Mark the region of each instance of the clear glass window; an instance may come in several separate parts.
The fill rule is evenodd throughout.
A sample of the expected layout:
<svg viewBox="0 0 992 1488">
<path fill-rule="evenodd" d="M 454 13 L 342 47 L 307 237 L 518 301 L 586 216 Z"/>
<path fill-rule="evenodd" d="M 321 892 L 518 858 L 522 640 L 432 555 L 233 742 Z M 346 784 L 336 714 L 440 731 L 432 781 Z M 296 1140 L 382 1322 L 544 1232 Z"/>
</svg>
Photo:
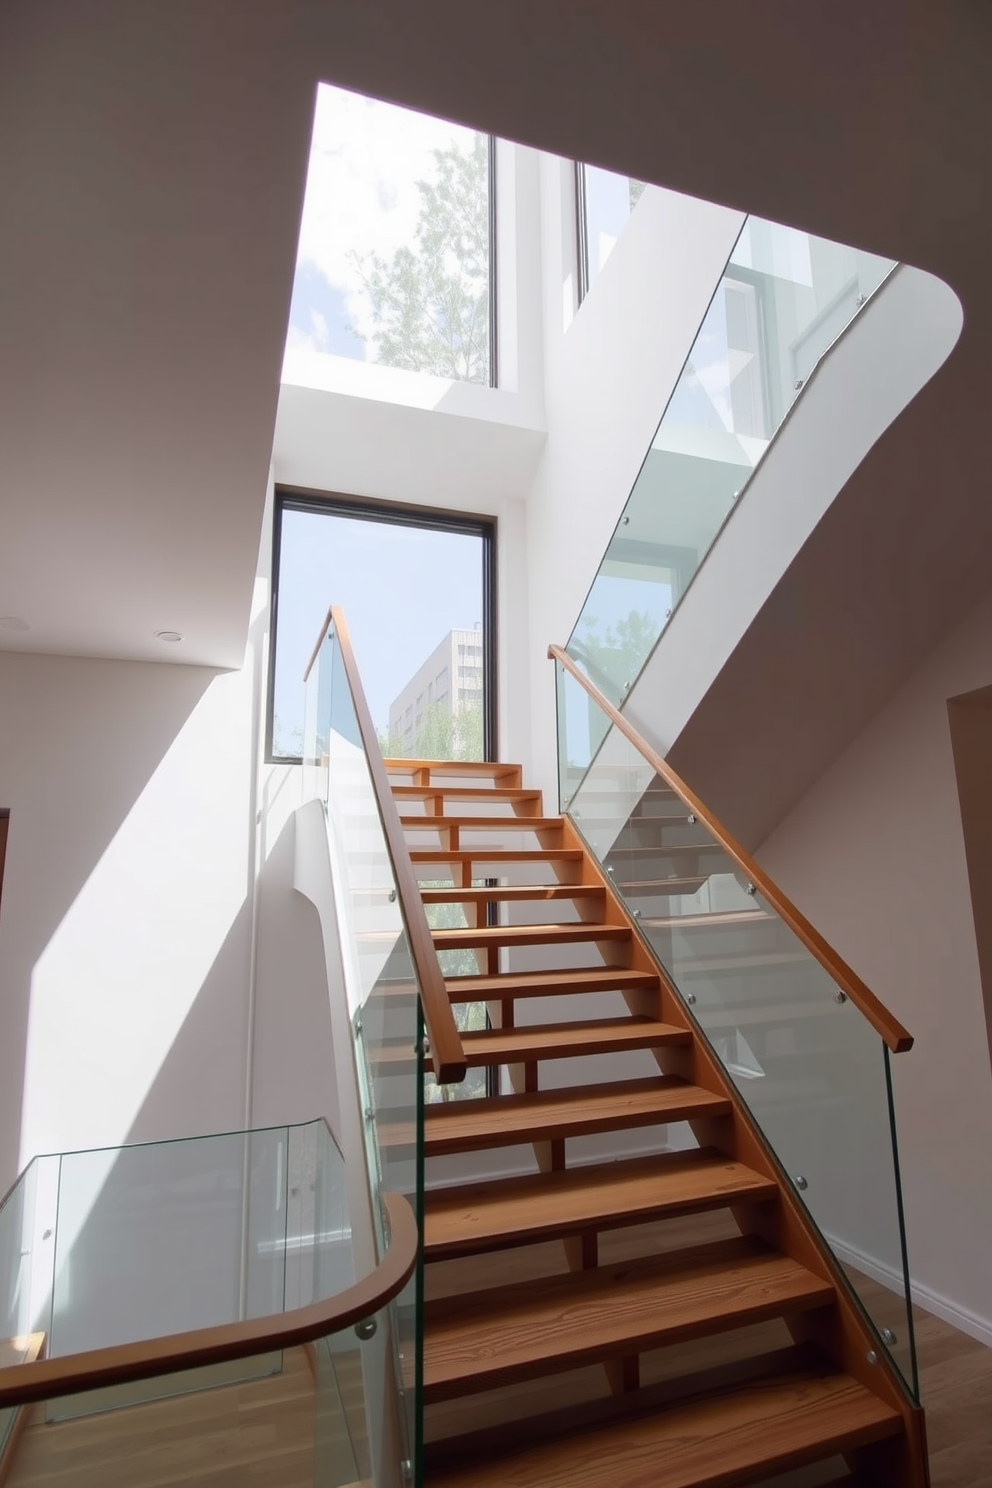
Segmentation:
<svg viewBox="0 0 992 1488">
<path fill-rule="evenodd" d="M 491 291 L 492 151 L 488 135 L 322 83 L 318 89 L 312 143 L 287 341 L 284 379 L 306 385 L 316 380 L 314 362 L 331 355 L 488 385 L 492 383 Z"/>
<path fill-rule="evenodd" d="M 576 164 L 576 193 L 578 220 L 580 301 L 593 285 L 616 244 L 644 190 L 643 182 L 593 166 Z"/>
</svg>

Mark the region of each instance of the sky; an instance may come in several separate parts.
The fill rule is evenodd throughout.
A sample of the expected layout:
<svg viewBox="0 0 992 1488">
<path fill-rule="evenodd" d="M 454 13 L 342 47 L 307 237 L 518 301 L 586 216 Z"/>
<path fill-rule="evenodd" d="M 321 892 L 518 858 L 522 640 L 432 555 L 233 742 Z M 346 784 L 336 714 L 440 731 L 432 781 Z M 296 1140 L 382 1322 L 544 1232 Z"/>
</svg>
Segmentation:
<svg viewBox="0 0 992 1488">
<path fill-rule="evenodd" d="M 416 181 L 436 179 L 434 151 L 460 141 L 468 152 L 475 136 L 472 131 L 442 120 L 321 83 L 318 90 L 286 350 L 300 348 L 363 360 L 373 359 L 374 348 L 360 336 L 372 334 L 371 307 L 355 257 L 362 259 L 374 251 L 388 262 L 399 247 L 413 241 L 421 200 Z"/>
<path fill-rule="evenodd" d="M 331 514 L 286 510 L 282 518 L 275 689 L 275 710 L 287 751 L 296 752 L 292 729 L 303 724 L 304 700 L 303 675 L 330 603 L 342 606 L 374 723 L 379 731 L 387 728 L 389 705 L 452 628 L 472 629 L 482 619 L 483 540 L 475 536 L 404 527 Z"/>
</svg>

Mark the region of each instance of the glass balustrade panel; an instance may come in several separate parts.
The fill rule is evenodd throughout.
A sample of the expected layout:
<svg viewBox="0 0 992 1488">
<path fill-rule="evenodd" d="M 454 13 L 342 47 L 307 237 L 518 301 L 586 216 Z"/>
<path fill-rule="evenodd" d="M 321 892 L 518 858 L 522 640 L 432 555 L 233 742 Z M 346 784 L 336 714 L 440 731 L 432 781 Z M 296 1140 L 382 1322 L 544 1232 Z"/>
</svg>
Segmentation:
<svg viewBox="0 0 992 1488">
<path fill-rule="evenodd" d="M 310 1347 L 314 1379 L 314 1450 L 313 1481 L 316 1488 L 339 1488 L 372 1480 L 368 1422 L 365 1407 L 365 1383 L 363 1375 L 363 1346 L 360 1336 L 369 1326 L 367 1320 L 353 1328 L 315 1341 Z"/>
<path fill-rule="evenodd" d="M 340 1293 L 355 1282 L 356 1276 L 344 1159 L 325 1122 L 319 1121 L 289 1128 L 288 1161 L 287 1235 L 285 1277 L 285 1309 L 301 1308 Z"/>
<path fill-rule="evenodd" d="M 594 682 L 616 706 L 622 702 L 771 441 L 819 360 L 894 266 L 891 261 L 756 218 L 748 218 L 709 307 L 568 642 L 568 654 L 588 667 Z"/>
<path fill-rule="evenodd" d="M 330 661 L 334 674 L 328 746 L 328 826 L 339 894 L 338 908 L 348 1004 L 353 1027 L 365 1149 L 372 1197 L 378 1257 L 384 1256 L 389 1242 L 381 1195 L 388 1190 L 406 1195 L 419 1215 L 422 1199 L 423 1065 L 420 1026 L 420 988 L 382 821 L 340 650 L 335 643 Z M 415 1281 L 390 1307 L 388 1337 L 394 1354 L 391 1377 L 400 1394 L 393 1406 L 406 1437 L 405 1456 L 413 1462 L 417 1456 L 419 1358 L 417 1287 Z"/>
<path fill-rule="evenodd" d="M 365 1442 L 365 1386 L 359 1358 L 351 1364 L 360 1346 L 352 1329 L 347 1334 L 223 1364 L 176 1372 L 156 1380 L 49 1400 L 24 1408 L 19 1435 L 11 1444 L 12 1481 L 21 1481 L 20 1468 L 34 1472 L 53 1461 L 75 1482 L 70 1465 L 76 1462 L 87 1482 L 126 1480 L 130 1488 L 152 1488 L 166 1481 L 206 1487 L 219 1481 L 277 1483 L 307 1488 L 344 1488 L 367 1478 L 352 1441 L 353 1433 Z M 345 1388 L 351 1392 L 350 1410 L 343 1399 Z M 399 1488 L 398 1470 L 391 1481 Z"/>
<path fill-rule="evenodd" d="M 33 1333 L 30 1311 L 30 1256 L 27 1251 L 27 1242 L 32 1226 L 38 1164 L 32 1163 L 24 1172 L 0 1208 L 0 1369 L 25 1363 L 38 1354 L 40 1338 Z M 17 1416 L 17 1407 L 0 1407 L 0 1461 Z"/>
<path fill-rule="evenodd" d="M 284 1311 L 287 1232 L 288 1129 L 274 1129 L 64 1154 L 59 1161 L 58 1202 L 49 1355 L 59 1357 Z M 53 1401 L 51 1420 L 116 1408 L 170 1392 L 245 1377 L 245 1370 L 277 1371 L 278 1353 L 193 1374 L 173 1375 Z"/>
<path fill-rule="evenodd" d="M 60 1163 L 51 1354 L 58 1356 L 281 1312 L 284 1308 L 288 1166 L 288 1128 L 281 1128 L 64 1154 Z"/>
<path fill-rule="evenodd" d="M 333 683 L 333 654 L 335 647 L 332 633 L 328 632 L 324 637 L 307 675 L 305 687 L 303 744 L 303 800 L 318 799 L 326 802 L 328 786 L 328 760 L 327 749 L 330 730 L 331 706 L 331 690 Z"/>
<path fill-rule="evenodd" d="M 25 1242 L 31 1226 L 35 1200 L 36 1163 L 31 1163 L 20 1177 L 0 1208 L 0 1345 L 4 1364 L 18 1362 L 25 1348 L 17 1341 L 31 1331 L 32 1321 L 26 1307 L 29 1285 L 25 1272 Z"/>
<path fill-rule="evenodd" d="M 29 1362 L 43 1350 L 54 1358 L 279 1312 L 329 1298 L 353 1284 L 355 1273 L 343 1158 L 324 1121 L 299 1126 L 37 1158 L 27 1169 L 0 1210 L 0 1260 L 3 1266 L 1 1364 Z M 232 1431 L 254 1406 L 286 1441 L 303 1433 L 293 1450 L 314 1467 L 318 1416 L 327 1427 L 329 1402 L 320 1403 L 318 1345 L 268 1351 L 238 1360 L 163 1374 L 130 1383 L 54 1397 L 38 1406 L 0 1410 L 0 1449 L 19 1415 L 25 1433 L 57 1424 L 71 1450 L 73 1422 L 118 1411 L 126 1436 L 148 1430 L 150 1442 L 168 1430 L 174 1397 L 210 1392 L 209 1404 L 195 1408 L 208 1434 L 227 1415 Z M 345 1438 L 364 1420 L 364 1396 L 357 1396 Z M 305 1481 L 291 1466 L 288 1444 L 284 1463 L 293 1481 Z M 353 1474 L 314 1481 L 357 1482 Z M 187 1480 L 198 1481 L 192 1460 Z M 338 1426 L 324 1436 L 341 1436 Z"/>
<path fill-rule="evenodd" d="M 908 1293 L 902 1206 L 885 1048 L 879 1035 L 708 830 L 617 729 L 610 728 L 568 810 L 766 1138 L 783 1171 L 838 1260 L 850 1286 L 912 1391 L 916 1392 L 915 1363 Z"/>
</svg>

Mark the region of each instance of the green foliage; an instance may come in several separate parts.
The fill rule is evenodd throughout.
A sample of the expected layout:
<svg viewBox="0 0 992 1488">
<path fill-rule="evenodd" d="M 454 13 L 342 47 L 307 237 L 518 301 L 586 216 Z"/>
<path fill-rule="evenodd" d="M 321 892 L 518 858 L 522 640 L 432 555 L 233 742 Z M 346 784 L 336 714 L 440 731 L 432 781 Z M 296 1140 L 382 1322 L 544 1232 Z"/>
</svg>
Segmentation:
<svg viewBox="0 0 992 1488">
<path fill-rule="evenodd" d="M 470 153 L 456 145 L 434 151 L 438 172 L 436 182 L 417 181 L 422 202 L 412 245 L 399 248 L 389 262 L 374 252 L 364 256 L 352 255 L 372 303 L 375 359 L 382 364 L 488 385 L 490 378 L 489 329 L 489 212 L 487 136 L 476 133 Z"/>
<path fill-rule="evenodd" d="M 409 757 L 421 759 L 456 760 L 483 760 L 483 709 L 480 700 L 462 703 L 454 713 L 443 703 L 430 703 L 424 707 L 415 727 L 412 745 L 407 743 L 402 731 L 390 730 L 378 735 L 383 757 Z"/>
<path fill-rule="evenodd" d="M 285 728 L 278 713 L 274 711 L 272 733 L 272 749 L 273 757 L 286 757 L 290 759 L 303 756 L 303 725 L 294 725 L 287 739 L 285 732 Z"/>
<path fill-rule="evenodd" d="M 632 609 L 627 617 L 616 622 L 615 627 L 607 627 L 602 637 L 596 632 L 599 622 L 596 616 L 584 616 L 582 622 L 586 630 L 582 643 L 594 682 L 599 675 L 610 679 L 621 692 L 625 683 L 633 683 L 657 639 L 659 627 L 648 612 Z"/>
</svg>

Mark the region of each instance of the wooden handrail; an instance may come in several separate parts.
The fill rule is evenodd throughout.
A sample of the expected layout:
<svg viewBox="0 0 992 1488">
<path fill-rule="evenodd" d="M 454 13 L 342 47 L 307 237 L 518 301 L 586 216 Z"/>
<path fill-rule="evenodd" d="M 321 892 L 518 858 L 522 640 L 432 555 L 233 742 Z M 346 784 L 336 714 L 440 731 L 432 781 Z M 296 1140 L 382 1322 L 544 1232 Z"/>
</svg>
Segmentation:
<svg viewBox="0 0 992 1488">
<path fill-rule="evenodd" d="M 329 1298 L 291 1311 L 152 1339 L 0 1368 L 0 1408 L 35 1402 L 80 1391 L 132 1382 L 191 1368 L 231 1361 L 301 1344 L 336 1333 L 375 1314 L 402 1290 L 415 1268 L 419 1242 L 417 1221 L 406 1197 L 388 1191 L 383 1196 L 389 1221 L 390 1243 L 385 1257 L 369 1276 Z"/>
<path fill-rule="evenodd" d="M 333 625 L 340 648 L 390 858 L 400 906 L 417 975 L 435 1076 L 439 1084 L 461 1082 L 466 1076 L 466 1059 L 426 917 L 418 884 L 354 656 L 343 612 L 337 605 L 331 605 L 304 677 L 309 675 L 329 627 Z"/>
<path fill-rule="evenodd" d="M 559 646 L 553 644 L 548 647 L 548 658 L 560 663 L 590 695 L 604 713 L 668 785 L 678 794 L 694 816 L 705 825 L 762 896 L 807 948 L 837 985 L 858 1008 L 875 1029 L 892 1052 L 901 1054 L 913 1046 L 913 1038 L 735 839 L 656 750 L 649 745 L 623 715 L 578 668 L 572 658 Z"/>
</svg>

